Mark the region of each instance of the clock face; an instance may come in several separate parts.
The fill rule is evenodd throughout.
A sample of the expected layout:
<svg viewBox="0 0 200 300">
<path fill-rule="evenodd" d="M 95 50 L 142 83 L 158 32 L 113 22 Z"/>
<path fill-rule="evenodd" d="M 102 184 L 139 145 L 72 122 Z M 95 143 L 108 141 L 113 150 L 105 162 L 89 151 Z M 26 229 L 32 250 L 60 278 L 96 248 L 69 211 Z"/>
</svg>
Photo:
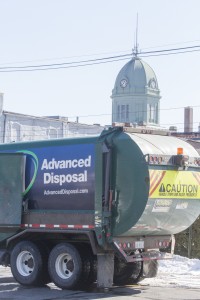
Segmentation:
<svg viewBox="0 0 200 300">
<path fill-rule="evenodd" d="M 154 79 L 152 79 L 151 82 L 150 87 L 151 85 L 151 88 L 155 89 L 156 87 L 156 83 Z"/>
<path fill-rule="evenodd" d="M 126 87 L 128 83 L 127 79 L 122 79 L 120 83 L 120 85 L 123 89 L 124 88 Z"/>
</svg>

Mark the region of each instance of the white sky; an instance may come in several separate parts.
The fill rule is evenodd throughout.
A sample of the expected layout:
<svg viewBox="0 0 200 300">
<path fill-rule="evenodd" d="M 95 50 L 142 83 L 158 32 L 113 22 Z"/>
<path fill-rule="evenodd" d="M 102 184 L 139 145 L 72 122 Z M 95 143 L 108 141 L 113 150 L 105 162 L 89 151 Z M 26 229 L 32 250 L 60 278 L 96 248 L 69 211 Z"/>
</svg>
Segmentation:
<svg viewBox="0 0 200 300">
<path fill-rule="evenodd" d="M 0 0 L 0 67 L 17 66 L 67 62 L 130 53 L 134 45 L 134 40 L 137 12 L 139 16 L 139 49 L 144 51 L 200 45 L 200 23 L 199 18 L 200 0 L 176 0 L 170 1 L 150 0 L 103 0 L 99 1 L 91 0 L 28 0 Z M 55 115 L 68 116 L 70 121 L 74 121 L 76 116 L 80 116 L 79 121 L 83 123 L 101 123 L 102 125 L 111 123 L 111 102 L 110 98 L 117 74 L 127 61 L 120 61 L 111 63 L 82 67 L 35 72 L 0 73 L 0 92 L 4 92 L 4 110 L 40 116 L 45 115 Z M 164 109 L 191 106 L 199 106 L 194 111 L 194 129 L 196 130 L 200 121 L 200 51 L 184 54 L 143 58 L 155 71 L 162 97 L 161 102 L 161 125 L 177 125 L 179 130 L 183 130 L 183 108 L 166 110 Z"/>
</svg>

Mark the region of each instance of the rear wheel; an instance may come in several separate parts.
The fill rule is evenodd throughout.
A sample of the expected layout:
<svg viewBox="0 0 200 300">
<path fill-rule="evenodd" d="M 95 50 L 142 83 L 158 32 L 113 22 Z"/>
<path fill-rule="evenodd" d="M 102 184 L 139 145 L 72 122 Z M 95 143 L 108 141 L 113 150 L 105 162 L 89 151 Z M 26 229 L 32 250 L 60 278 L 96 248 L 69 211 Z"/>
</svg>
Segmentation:
<svg viewBox="0 0 200 300">
<path fill-rule="evenodd" d="M 142 262 L 126 263 L 120 259 L 116 257 L 115 259 L 114 272 L 114 281 L 113 279 L 114 284 L 119 285 L 124 285 L 137 283 L 142 278 L 143 268 L 143 264 Z"/>
<path fill-rule="evenodd" d="M 10 261 L 11 267 L 11 271 L 16 281 L 23 285 L 30 286 L 40 286 L 46 283 L 44 279 L 44 274 L 47 274 L 47 264 L 45 263 L 43 255 L 38 246 L 32 242 L 28 241 L 24 241 L 20 242 L 16 245 L 11 253 L 11 257 Z"/>
<path fill-rule="evenodd" d="M 93 255 L 91 248 L 87 245 L 81 245 L 80 251 L 82 260 L 83 267 L 82 270 L 81 279 L 80 277 L 81 286 L 84 290 L 90 288 L 92 284 L 96 281 L 97 277 L 97 260 L 95 255 Z"/>
<path fill-rule="evenodd" d="M 128 281 L 128 284 L 135 284 L 139 282 L 139 281 L 143 279 L 143 262 L 135 262 L 133 263 L 132 264 L 132 271 L 133 271 L 131 276 L 130 277 Z"/>
<path fill-rule="evenodd" d="M 53 282 L 59 287 L 63 289 L 72 289 L 77 287 L 75 286 L 77 286 L 82 273 L 82 261 L 80 255 L 78 251 L 73 245 L 66 243 L 62 243 L 57 245 L 52 249 L 52 250 L 49 256 L 48 268 L 50 276 Z"/>
</svg>

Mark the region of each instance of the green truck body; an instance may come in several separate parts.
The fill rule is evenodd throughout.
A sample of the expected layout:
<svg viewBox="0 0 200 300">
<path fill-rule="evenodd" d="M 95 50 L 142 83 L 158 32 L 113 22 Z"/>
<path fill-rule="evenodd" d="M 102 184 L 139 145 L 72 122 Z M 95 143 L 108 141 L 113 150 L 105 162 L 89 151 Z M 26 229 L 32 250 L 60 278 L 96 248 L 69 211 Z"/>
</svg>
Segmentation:
<svg viewBox="0 0 200 300">
<path fill-rule="evenodd" d="M 157 134 L 161 132 L 142 132 L 128 128 L 111 128 L 102 132 L 101 136 L 6 144 L 0 145 L 0 263 L 11 267 L 12 274 L 18 282 L 25 285 L 41 285 L 52 281 L 61 288 L 83 288 L 96 281 L 98 286 L 106 288 L 116 284 L 127 284 L 137 282 L 143 275 L 152 276 L 156 274 L 156 260 L 169 258 L 173 255 L 174 243 L 173 235 L 186 229 L 196 220 L 200 211 L 200 160 L 198 152 L 188 143 L 172 136 Z"/>
</svg>

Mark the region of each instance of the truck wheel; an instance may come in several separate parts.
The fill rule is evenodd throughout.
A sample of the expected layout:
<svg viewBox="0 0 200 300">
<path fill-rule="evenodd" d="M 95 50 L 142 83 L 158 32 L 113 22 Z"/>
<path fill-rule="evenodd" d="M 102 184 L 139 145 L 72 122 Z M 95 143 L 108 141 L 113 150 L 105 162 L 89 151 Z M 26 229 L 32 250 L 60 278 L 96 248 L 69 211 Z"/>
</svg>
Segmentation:
<svg viewBox="0 0 200 300">
<path fill-rule="evenodd" d="M 96 256 L 92 254 L 90 258 L 90 266 L 91 264 L 90 273 L 88 279 L 88 284 L 89 288 L 95 281 L 96 283 L 97 277 L 97 258 Z"/>
<path fill-rule="evenodd" d="M 38 247 L 33 243 L 29 241 L 22 241 L 17 244 L 14 248 L 11 253 L 11 257 L 10 261 L 11 267 L 11 271 L 16 281 L 23 285 L 30 286 L 40 286 L 44 284 L 42 273 L 43 275 L 46 270 L 47 272 L 47 264 L 46 267 L 43 261 L 42 256 L 42 255 Z"/>
<path fill-rule="evenodd" d="M 158 269 L 158 262 L 157 260 L 154 260 L 150 261 L 145 261 L 143 264 L 143 274 L 144 278 L 151 278 L 156 277 Z"/>
<path fill-rule="evenodd" d="M 96 281 L 97 277 L 97 269 L 96 271 L 97 265 L 97 260 L 95 256 L 93 254 L 91 250 L 91 248 L 86 245 L 81 245 L 79 252 L 81 254 L 82 264 L 82 272 L 80 280 L 79 279 L 80 285 L 78 286 L 81 286 L 85 291 L 85 289 L 89 289 L 94 282 Z"/>
<path fill-rule="evenodd" d="M 82 263 L 80 255 L 78 251 L 73 245 L 66 243 L 63 243 L 56 245 L 52 250 L 49 256 L 48 268 L 50 276 L 53 282 L 59 287 L 63 289 L 72 289 L 76 287 L 78 283 L 82 273 Z"/>
<path fill-rule="evenodd" d="M 89 277 L 91 269 L 91 265 L 90 260 L 88 256 L 85 256 L 81 255 L 82 265 L 82 272 L 78 282 L 76 286 L 78 289 L 83 290 L 87 289 L 88 288 L 90 283 L 89 282 Z"/>
<path fill-rule="evenodd" d="M 114 284 L 119 285 L 126 285 L 128 281 L 128 280 L 132 274 L 132 265 L 126 263 L 120 259 L 119 260 L 116 256 L 115 258 L 114 265 L 114 275 L 113 280 Z"/>
<path fill-rule="evenodd" d="M 132 264 L 132 275 L 130 277 L 128 281 L 128 284 L 135 284 L 139 282 L 139 281 L 143 279 L 143 262 L 135 262 L 133 263 Z"/>
<path fill-rule="evenodd" d="M 133 284 L 137 283 L 141 279 L 143 270 L 143 266 L 142 262 L 126 263 L 120 259 L 116 258 L 115 259 L 114 272 L 114 276 L 113 280 L 114 284 L 119 285 L 124 285 Z"/>
<path fill-rule="evenodd" d="M 80 290 L 86 290 L 90 289 L 91 285 L 96 281 L 97 275 L 96 268 L 95 270 L 96 264 L 95 257 L 93 254 L 90 246 L 86 244 L 76 244 L 76 248 L 78 251 L 80 255 L 82 263 L 82 270 L 81 275 L 76 285 L 76 288 Z"/>
</svg>

